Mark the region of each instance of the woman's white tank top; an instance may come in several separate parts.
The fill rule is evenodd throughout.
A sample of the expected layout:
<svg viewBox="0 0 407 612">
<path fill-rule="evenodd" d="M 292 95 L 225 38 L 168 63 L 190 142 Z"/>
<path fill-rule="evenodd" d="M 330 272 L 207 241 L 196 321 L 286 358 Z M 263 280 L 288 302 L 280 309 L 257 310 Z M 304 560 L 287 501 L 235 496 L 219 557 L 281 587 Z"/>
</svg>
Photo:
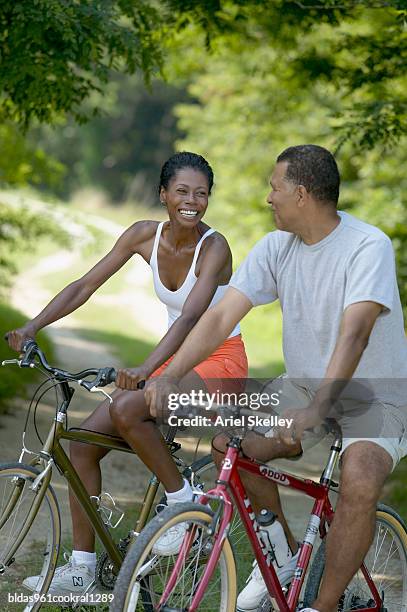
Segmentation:
<svg viewBox="0 0 407 612">
<path fill-rule="evenodd" d="M 162 303 L 166 306 L 168 314 L 168 329 L 181 314 L 183 306 L 186 300 L 197 280 L 195 273 L 195 267 L 203 241 L 215 231 L 212 227 L 206 231 L 200 239 L 196 246 L 191 266 L 183 283 L 177 290 L 173 291 L 169 290 L 161 281 L 159 274 L 157 253 L 161 234 L 164 222 L 160 222 L 157 228 L 154 243 L 150 260 L 150 264 L 153 274 L 154 287 L 157 296 Z M 222 298 L 229 285 L 218 286 L 209 307 L 214 305 Z M 240 334 L 240 326 L 239 323 L 228 337 L 232 337 Z"/>
</svg>

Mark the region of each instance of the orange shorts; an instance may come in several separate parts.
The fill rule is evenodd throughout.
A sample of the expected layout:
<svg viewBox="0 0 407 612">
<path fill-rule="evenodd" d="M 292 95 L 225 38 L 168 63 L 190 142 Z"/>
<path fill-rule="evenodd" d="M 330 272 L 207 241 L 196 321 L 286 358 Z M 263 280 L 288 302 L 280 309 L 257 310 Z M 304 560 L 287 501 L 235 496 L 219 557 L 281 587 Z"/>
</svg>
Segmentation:
<svg viewBox="0 0 407 612">
<path fill-rule="evenodd" d="M 208 392 L 213 393 L 220 391 L 225 391 L 225 382 L 218 381 L 221 379 L 237 379 L 234 384 L 230 381 L 231 385 L 226 385 L 229 392 L 233 391 L 230 387 L 234 387 L 236 391 L 243 390 L 248 373 L 248 365 L 245 347 L 240 334 L 227 339 L 205 360 L 197 365 L 193 369 L 205 383 Z M 156 370 L 152 373 L 151 378 L 161 375 L 167 366 L 172 361 L 173 356 L 167 360 Z"/>
</svg>

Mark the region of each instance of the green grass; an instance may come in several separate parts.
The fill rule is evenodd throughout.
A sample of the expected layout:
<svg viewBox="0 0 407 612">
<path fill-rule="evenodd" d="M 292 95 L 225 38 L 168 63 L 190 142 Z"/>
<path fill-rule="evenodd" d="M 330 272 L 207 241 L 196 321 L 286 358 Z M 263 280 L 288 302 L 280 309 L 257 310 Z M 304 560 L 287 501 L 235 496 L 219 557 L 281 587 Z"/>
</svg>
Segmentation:
<svg viewBox="0 0 407 612">
<path fill-rule="evenodd" d="M 125 203 L 120 203 L 112 204 L 106 199 L 106 195 L 91 188 L 87 188 L 76 193 L 69 204 L 70 208 L 82 213 L 86 212 L 97 215 L 127 227 L 137 221 L 146 219 L 163 220 L 163 210 L 161 206 L 153 207 L 149 207 L 133 201 L 129 201 Z"/>
<path fill-rule="evenodd" d="M 12 365 L 0 368 L 0 413 L 7 410 L 8 401 L 17 396 L 26 396 L 26 391 L 27 385 L 34 383 L 38 380 L 38 372 L 27 368 L 23 370 L 15 366 Z M 18 355 L 8 347 L 7 343 L 2 340 L 5 333 L 22 325 L 27 321 L 27 317 L 22 313 L 4 303 L 0 302 L 0 361 L 7 359 L 12 359 L 17 357 Z M 48 356 L 52 361 L 53 355 L 52 346 L 47 336 L 44 332 L 40 332 L 37 339 Z"/>
<path fill-rule="evenodd" d="M 122 506 L 125 513 L 124 517 L 118 528 L 112 531 L 112 536 L 116 542 L 127 535 L 130 530 L 134 529 L 136 519 L 141 509 L 141 504 L 136 503 Z M 21 593 L 28 594 L 28 591 L 20 586 L 18 582 L 14 583 L 9 581 L 0 589 L 1 603 L 1 612 L 20 612 L 23 608 L 23 604 L 6 604 L 4 594 L 7 593 Z M 63 553 L 66 552 L 70 554 L 72 550 L 72 538 L 66 537 L 61 544 L 61 550 L 58 562 L 58 566 L 65 564 Z M 96 607 L 86 606 L 82 606 L 76 609 L 82 612 L 95 610 L 96 609 L 100 612 L 108 612 L 108 605 L 101 605 Z M 56 605 L 46 604 L 41 607 L 41 612 L 60 612 L 61 607 Z M 27 559 L 26 563 L 27 569 L 27 575 L 33 574 L 34 568 L 38 568 L 38 561 L 36 565 L 34 560 Z M 97 549 L 98 555 L 102 552 L 102 548 L 98 542 Z M 30 562 L 33 569 L 30 573 Z M 64 608 L 65 611 L 70 608 Z"/>
<path fill-rule="evenodd" d="M 104 344 L 119 358 L 124 365 L 135 367 L 143 362 L 155 347 L 155 343 L 149 343 L 135 336 L 129 336 L 117 331 L 107 331 L 98 329 L 83 328 L 76 330 L 79 336 L 90 340 Z"/>
</svg>

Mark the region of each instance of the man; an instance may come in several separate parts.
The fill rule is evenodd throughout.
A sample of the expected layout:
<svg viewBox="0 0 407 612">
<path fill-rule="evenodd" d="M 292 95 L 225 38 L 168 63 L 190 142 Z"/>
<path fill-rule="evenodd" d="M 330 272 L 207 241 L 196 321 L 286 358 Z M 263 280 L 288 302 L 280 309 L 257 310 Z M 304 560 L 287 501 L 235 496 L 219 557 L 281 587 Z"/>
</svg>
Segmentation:
<svg viewBox="0 0 407 612">
<path fill-rule="evenodd" d="M 407 377 L 407 349 L 400 298 L 397 287 L 393 250 L 389 238 L 378 229 L 337 210 L 339 191 L 339 172 L 333 156 L 324 148 L 314 145 L 303 145 L 288 148 L 279 156 L 271 178 L 271 191 L 267 199 L 273 212 L 277 230 L 268 234 L 257 243 L 231 280 L 230 287 L 222 300 L 205 314 L 183 343 L 166 373 L 167 377 L 180 378 L 215 349 L 253 306 L 280 300 L 283 318 L 283 347 L 289 387 L 297 395 L 302 393 L 302 407 L 284 413 L 294 419 L 291 429 L 279 430 L 277 438 L 247 436 L 243 448 L 246 454 L 263 461 L 278 457 L 299 455 L 302 451 L 301 440 L 304 431 L 319 425 L 352 376 L 372 380 L 375 398 L 368 410 L 374 422 L 381 422 L 386 433 L 375 429 L 370 433 L 352 432 L 352 419 L 347 412 L 341 424 L 344 437 L 341 464 L 340 492 L 334 520 L 328 534 L 326 567 L 319 595 L 310 610 L 314 612 L 335 612 L 340 596 L 360 566 L 373 540 L 375 524 L 375 509 L 386 478 L 401 458 L 407 454 L 407 402 L 394 378 L 400 382 Z M 254 509 L 269 508 L 278 513 L 294 556 L 297 544 L 283 519 L 276 486 L 271 484 L 268 491 L 261 490 L 255 477 L 247 477 L 244 481 Z M 254 570 L 248 584 L 238 598 L 238 610 L 255 610 L 266 592 L 261 576 Z M 153 417 L 164 398 L 166 381 L 155 381 L 145 392 Z M 214 445 L 220 454 L 224 450 L 226 442 L 219 436 Z M 290 382 L 293 378 L 307 381 L 302 387 Z M 357 406 L 356 398 L 350 395 L 350 405 Z"/>
</svg>

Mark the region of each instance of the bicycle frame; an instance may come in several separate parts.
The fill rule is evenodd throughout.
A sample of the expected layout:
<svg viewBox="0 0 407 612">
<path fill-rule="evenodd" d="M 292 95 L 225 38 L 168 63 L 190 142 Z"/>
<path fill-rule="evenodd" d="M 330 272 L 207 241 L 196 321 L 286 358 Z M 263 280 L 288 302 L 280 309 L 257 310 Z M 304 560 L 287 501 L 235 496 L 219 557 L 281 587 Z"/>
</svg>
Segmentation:
<svg viewBox="0 0 407 612">
<path fill-rule="evenodd" d="M 341 449 L 341 438 L 337 436 L 331 448 L 329 458 L 319 483 L 306 479 L 302 479 L 253 460 L 239 457 L 241 442 L 240 437 L 235 437 L 229 442 L 228 447 L 215 488 L 200 496 L 199 503 L 206 505 L 212 498 L 220 499 L 222 503 L 214 517 L 212 529 L 217 531 L 217 536 L 206 567 L 190 605 L 189 612 L 197 610 L 219 558 L 224 540 L 233 515 L 233 504 L 229 491 L 231 491 L 233 499 L 245 528 L 268 591 L 275 600 L 281 612 L 295 612 L 317 534 L 323 538 L 326 534 L 326 525 L 331 523 L 334 513 L 329 497 L 329 492 L 332 482 L 332 474 Z M 241 480 L 238 469 L 300 492 L 315 499 L 308 524 L 302 541 L 300 553 L 293 579 L 286 596 L 279 582 L 270 554 L 261 540 L 259 527 L 249 499 Z M 190 533 L 185 539 L 169 580 L 158 607 L 164 605 L 171 591 L 174 587 L 183 562 L 187 555 L 195 535 Z M 363 608 L 358 612 L 380 612 L 382 608 L 382 600 L 367 569 L 363 563 L 361 570 L 368 585 L 375 603 L 375 607 Z"/>
<path fill-rule="evenodd" d="M 78 428 L 66 429 L 65 427 L 67 410 L 74 392 L 67 382 L 62 382 L 61 387 L 63 399 L 42 449 L 29 464 L 33 466 L 41 464 L 44 468 L 32 486 L 41 486 L 31 511 L 25 527 L 24 536 L 31 526 L 39 508 L 52 475 L 52 465 L 54 464 L 65 477 L 96 533 L 117 570 L 119 570 L 123 559 L 122 554 L 115 543 L 96 506 L 91 499 L 80 478 L 60 442 L 62 440 L 76 441 L 94 445 L 109 449 L 131 453 L 135 453 L 122 438 Z M 159 480 L 153 475 L 150 481 L 142 504 L 142 508 L 134 530 L 135 534 L 139 533 L 146 523 L 159 485 Z M 172 446 L 172 454 L 181 446 L 173 442 L 173 436 L 169 435 L 166 442 Z"/>
</svg>

